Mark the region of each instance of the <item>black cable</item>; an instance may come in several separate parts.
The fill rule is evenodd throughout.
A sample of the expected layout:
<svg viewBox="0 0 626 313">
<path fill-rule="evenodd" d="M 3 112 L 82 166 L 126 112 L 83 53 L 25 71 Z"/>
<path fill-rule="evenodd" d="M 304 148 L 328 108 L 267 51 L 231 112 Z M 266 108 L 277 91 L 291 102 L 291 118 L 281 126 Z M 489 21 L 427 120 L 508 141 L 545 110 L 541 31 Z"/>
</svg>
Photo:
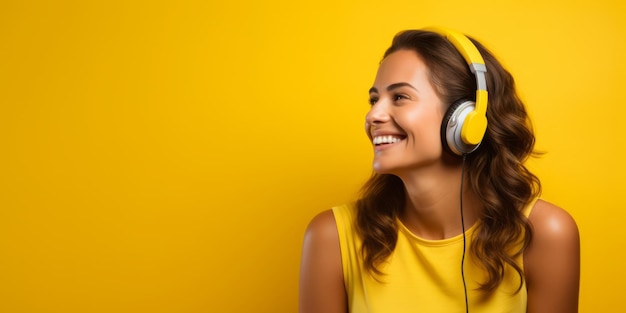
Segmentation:
<svg viewBox="0 0 626 313">
<path fill-rule="evenodd" d="M 464 270 L 464 266 L 466 251 L 466 239 L 464 218 L 463 211 L 463 188 L 465 169 L 466 154 L 463 154 L 462 159 L 462 169 L 460 189 L 460 210 L 461 222 L 463 238 L 463 250 L 461 262 L 461 274 L 463 283 L 465 298 L 465 303 L 466 313 L 469 313 L 469 308 L 467 288 L 466 283 Z"/>
</svg>

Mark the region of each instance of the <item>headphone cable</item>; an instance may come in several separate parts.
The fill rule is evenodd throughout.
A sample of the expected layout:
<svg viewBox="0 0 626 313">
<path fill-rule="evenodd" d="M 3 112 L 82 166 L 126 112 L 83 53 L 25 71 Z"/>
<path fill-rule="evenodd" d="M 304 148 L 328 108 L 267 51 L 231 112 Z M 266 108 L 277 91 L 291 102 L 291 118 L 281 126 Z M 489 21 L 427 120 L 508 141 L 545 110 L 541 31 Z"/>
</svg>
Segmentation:
<svg viewBox="0 0 626 313">
<path fill-rule="evenodd" d="M 465 169 L 466 154 L 462 154 L 462 169 L 460 189 L 460 210 L 461 222 L 463 238 L 463 250 L 461 262 L 461 273 L 463 284 L 465 299 L 465 308 L 466 313 L 469 313 L 469 308 L 467 288 L 466 284 L 464 268 L 465 259 L 466 251 L 466 239 L 464 218 L 463 209 L 463 188 Z"/>
</svg>

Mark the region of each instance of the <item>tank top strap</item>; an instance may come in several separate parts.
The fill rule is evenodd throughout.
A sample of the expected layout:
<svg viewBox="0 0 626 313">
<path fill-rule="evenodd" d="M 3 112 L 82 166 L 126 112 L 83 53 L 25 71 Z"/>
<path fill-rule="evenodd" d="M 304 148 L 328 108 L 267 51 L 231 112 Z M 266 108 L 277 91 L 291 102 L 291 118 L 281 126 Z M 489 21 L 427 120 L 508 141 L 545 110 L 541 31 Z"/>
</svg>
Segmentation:
<svg viewBox="0 0 626 313">
<path fill-rule="evenodd" d="M 537 197 L 533 198 L 523 210 L 523 212 L 524 216 L 528 218 L 537 201 L 541 198 Z"/>
</svg>

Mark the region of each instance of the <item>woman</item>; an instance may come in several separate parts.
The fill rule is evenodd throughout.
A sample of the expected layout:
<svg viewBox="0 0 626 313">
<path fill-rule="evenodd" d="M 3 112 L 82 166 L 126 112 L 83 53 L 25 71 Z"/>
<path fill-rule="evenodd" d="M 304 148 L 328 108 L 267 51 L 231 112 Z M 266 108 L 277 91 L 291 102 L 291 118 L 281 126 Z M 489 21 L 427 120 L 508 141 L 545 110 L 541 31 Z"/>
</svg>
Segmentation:
<svg viewBox="0 0 626 313">
<path fill-rule="evenodd" d="M 577 312 L 580 263 L 579 235 L 575 221 L 562 209 L 539 198 L 540 182 L 522 163 L 533 153 L 534 137 L 526 111 L 515 90 L 513 78 L 481 44 L 459 33 L 448 30 L 412 30 L 398 33 L 384 56 L 369 94 L 371 107 L 366 117 L 366 133 L 374 147 L 373 175 L 364 187 L 362 197 L 354 204 L 337 207 L 319 214 L 309 224 L 304 238 L 300 287 L 300 312 L 386 312 Z"/>
</svg>

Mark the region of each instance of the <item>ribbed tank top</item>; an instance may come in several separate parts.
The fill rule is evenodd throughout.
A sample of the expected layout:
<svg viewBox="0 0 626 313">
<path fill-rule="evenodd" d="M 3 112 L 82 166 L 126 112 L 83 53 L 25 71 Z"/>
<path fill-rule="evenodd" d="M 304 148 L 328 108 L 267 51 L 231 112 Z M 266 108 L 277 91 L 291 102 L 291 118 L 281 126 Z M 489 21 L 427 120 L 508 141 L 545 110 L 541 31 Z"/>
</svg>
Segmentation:
<svg viewBox="0 0 626 313">
<path fill-rule="evenodd" d="M 461 269 L 461 263 L 463 248 L 463 234 L 442 240 L 426 240 L 415 235 L 399 220 L 398 240 L 394 252 L 380 268 L 385 275 L 379 277 L 379 282 L 364 268 L 360 251 L 361 241 L 354 226 L 356 215 L 356 208 L 351 204 L 333 208 L 339 236 L 344 280 L 347 293 L 350 312 L 361 313 L 402 313 L 415 312 L 442 313 L 465 312 L 465 300 Z M 518 291 L 520 280 L 519 275 L 510 267 L 506 269 L 504 280 L 497 290 L 487 297 L 479 289 L 480 283 L 486 281 L 487 275 L 469 250 L 470 242 L 478 223 L 466 230 L 467 249 L 464 268 L 468 294 L 469 312 L 476 313 L 484 312 L 513 313 L 526 313 L 527 293 L 525 285 Z M 536 201 L 531 202 L 524 212 L 527 217 Z M 521 255 L 516 261 L 519 266 L 524 268 Z"/>
</svg>

